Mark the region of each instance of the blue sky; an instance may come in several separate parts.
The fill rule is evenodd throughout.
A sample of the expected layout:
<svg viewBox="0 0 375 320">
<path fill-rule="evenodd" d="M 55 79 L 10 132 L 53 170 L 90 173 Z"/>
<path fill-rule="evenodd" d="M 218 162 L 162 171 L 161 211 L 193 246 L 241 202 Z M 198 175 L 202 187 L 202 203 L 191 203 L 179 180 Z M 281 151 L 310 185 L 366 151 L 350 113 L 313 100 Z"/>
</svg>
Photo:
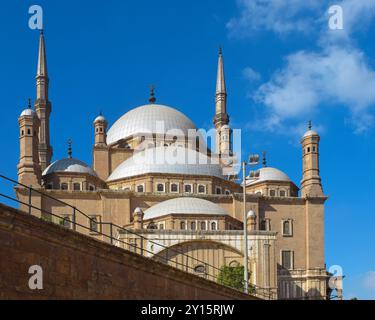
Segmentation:
<svg viewBox="0 0 375 320">
<path fill-rule="evenodd" d="M 298 185 L 301 179 L 301 153 L 299 140 L 310 118 L 321 134 L 321 173 L 326 194 L 330 197 L 326 207 L 326 266 L 340 265 L 346 277 L 344 288 L 347 298 L 375 299 L 375 272 L 373 196 L 374 167 L 375 45 L 373 40 L 375 28 L 375 0 L 336 0 L 344 9 L 344 31 L 329 31 L 327 11 L 332 2 L 324 0 L 262 1 L 251 0 L 231 1 L 174 1 L 170 0 L 152 1 L 93 0 L 89 1 L 8 1 L 1 2 L 0 36 L 2 45 L 0 52 L 3 138 L 2 147 L 6 152 L 1 158 L 0 173 L 15 178 L 19 152 L 17 118 L 27 103 L 28 97 L 35 98 L 35 79 L 37 56 L 38 32 L 28 29 L 28 8 L 35 3 L 43 6 L 50 82 L 50 98 L 52 102 L 51 133 L 55 160 L 66 156 L 66 139 L 73 138 L 74 157 L 91 163 L 93 136 L 92 122 L 101 109 L 111 124 L 129 109 L 147 102 L 150 84 L 155 84 L 158 102 L 176 107 L 190 117 L 198 127 L 208 128 L 212 125 L 218 46 L 223 45 L 228 93 L 228 107 L 233 127 L 243 129 L 244 154 L 267 150 L 269 164 L 286 172 Z"/>
</svg>

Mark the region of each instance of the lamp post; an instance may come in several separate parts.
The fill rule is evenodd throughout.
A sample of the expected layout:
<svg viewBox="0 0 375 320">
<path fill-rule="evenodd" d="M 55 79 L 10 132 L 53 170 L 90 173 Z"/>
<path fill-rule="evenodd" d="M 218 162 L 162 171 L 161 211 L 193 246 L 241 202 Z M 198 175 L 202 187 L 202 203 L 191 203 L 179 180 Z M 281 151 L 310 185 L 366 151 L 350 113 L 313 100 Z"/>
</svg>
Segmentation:
<svg viewBox="0 0 375 320">
<path fill-rule="evenodd" d="M 245 294 L 249 294 L 249 283 L 248 262 L 248 238 L 247 221 L 246 198 L 246 167 L 247 165 L 252 166 L 258 165 L 259 163 L 259 155 L 250 155 L 248 163 L 245 161 L 242 162 L 243 185 L 243 222 L 244 244 L 244 290 Z"/>
</svg>

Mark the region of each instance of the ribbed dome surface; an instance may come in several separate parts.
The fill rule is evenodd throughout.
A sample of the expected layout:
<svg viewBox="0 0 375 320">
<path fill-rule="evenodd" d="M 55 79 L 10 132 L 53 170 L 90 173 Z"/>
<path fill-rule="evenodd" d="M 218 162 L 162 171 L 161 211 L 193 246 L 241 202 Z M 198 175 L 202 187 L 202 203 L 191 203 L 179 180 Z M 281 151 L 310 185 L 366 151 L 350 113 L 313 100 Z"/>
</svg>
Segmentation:
<svg viewBox="0 0 375 320">
<path fill-rule="evenodd" d="M 175 109 L 167 106 L 150 104 L 150 105 L 141 106 L 130 111 L 121 117 L 109 130 L 107 136 L 107 144 L 110 145 L 119 141 L 120 140 L 128 138 L 132 136 L 138 136 L 145 133 L 157 133 L 157 124 L 163 123 L 165 132 L 177 129 L 181 130 L 186 137 L 189 129 L 196 129 L 194 123 L 182 113 Z"/>
<path fill-rule="evenodd" d="M 165 201 L 155 205 L 144 212 L 144 220 L 154 219 L 163 216 L 173 214 L 211 215 L 229 215 L 223 208 L 216 204 L 206 200 L 197 198 L 185 197 L 187 198 L 177 198 Z"/>
<path fill-rule="evenodd" d="M 223 178 L 222 169 L 220 165 L 218 164 L 211 163 L 211 159 L 205 155 L 194 150 L 181 147 L 159 147 L 147 149 L 145 151 L 137 153 L 131 158 L 125 161 L 117 167 L 107 180 L 109 182 L 150 173 L 178 174 L 185 175 L 193 175 L 214 176 L 219 178 Z"/>
<path fill-rule="evenodd" d="M 259 178 L 247 181 L 247 185 L 251 185 L 257 183 L 267 181 L 276 181 L 287 182 L 291 182 L 290 178 L 283 172 L 275 168 L 269 167 L 267 167 L 259 169 L 260 173 Z"/>
<path fill-rule="evenodd" d="M 44 172 L 43 171 L 43 176 L 53 173 L 62 173 L 66 172 L 75 173 L 84 173 L 89 174 L 93 176 L 97 176 L 97 175 L 93 169 L 82 161 L 72 158 L 68 158 L 56 161 L 46 168 Z"/>
</svg>

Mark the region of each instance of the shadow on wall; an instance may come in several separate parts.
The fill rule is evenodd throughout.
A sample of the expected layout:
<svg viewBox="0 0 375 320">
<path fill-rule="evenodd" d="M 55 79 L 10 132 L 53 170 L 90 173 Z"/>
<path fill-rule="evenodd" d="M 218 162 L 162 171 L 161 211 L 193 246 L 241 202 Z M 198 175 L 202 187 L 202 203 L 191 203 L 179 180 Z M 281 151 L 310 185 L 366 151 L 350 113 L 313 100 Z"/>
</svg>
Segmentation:
<svg viewBox="0 0 375 320">
<path fill-rule="evenodd" d="M 277 265 L 278 273 L 278 298 L 281 300 L 321 300 L 326 298 L 321 295 L 320 291 L 314 288 L 312 288 L 307 291 L 303 290 L 303 284 L 306 280 L 305 281 L 304 271 L 301 271 L 301 275 L 299 276 L 297 271 L 293 277 L 289 270 L 279 264 Z"/>
</svg>

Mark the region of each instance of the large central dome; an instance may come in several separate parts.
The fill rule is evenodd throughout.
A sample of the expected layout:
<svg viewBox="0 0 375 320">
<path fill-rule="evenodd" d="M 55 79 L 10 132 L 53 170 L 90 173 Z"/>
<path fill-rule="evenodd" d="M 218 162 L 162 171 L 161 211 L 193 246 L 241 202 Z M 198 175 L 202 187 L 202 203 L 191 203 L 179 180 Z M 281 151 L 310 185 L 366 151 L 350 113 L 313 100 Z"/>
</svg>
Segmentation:
<svg viewBox="0 0 375 320">
<path fill-rule="evenodd" d="M 163 123 L 165 132 L 172 130 L 179 129 L 187 136 L 189 129 L 196 129 L 196 127 L 192 121 L 182 113 L 175 109 L 167 106 L 161 105 L 151 104 L 138 107 L 128 112 L 119 119 L 109 130 L 107 136 L 107 144 L 110 145 L 127 138 L 147 133 L 156 133 L 157 129 L 157 123 Z"/>
</svg>

